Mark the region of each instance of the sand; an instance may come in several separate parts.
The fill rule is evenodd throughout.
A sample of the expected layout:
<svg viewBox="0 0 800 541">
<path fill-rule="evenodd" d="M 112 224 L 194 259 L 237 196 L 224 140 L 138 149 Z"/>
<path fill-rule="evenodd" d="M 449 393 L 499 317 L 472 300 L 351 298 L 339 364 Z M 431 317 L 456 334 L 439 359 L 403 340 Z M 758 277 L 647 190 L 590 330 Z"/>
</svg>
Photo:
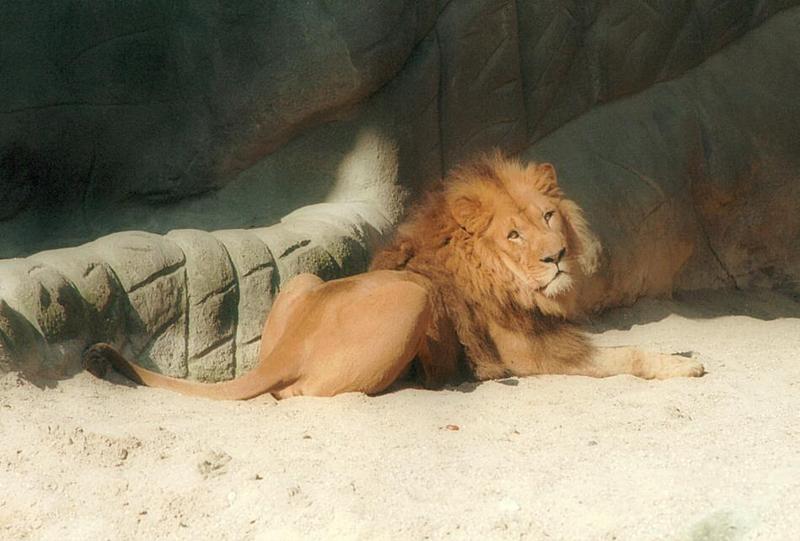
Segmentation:
<svg viewBox="0 0 800 541">
<path fill-rule="evenodd" d="M 435 392 L 408 388 L 377 397 L 349 394 L 330 399 L 298 398 L 277 402 L 267 396 L 245 403 L 221 403 L 183 397 L 163 391 L 97 380 L 85 374 L 41 388 L 10 374 L 0 378 L 0 539 L 494 539 L 723 540 L 800 538 L 800 302 L 771 292 L 742 294 L 695 294 L 677 301 L 648 301 L 608 314 L 591 327 L 601 345 L 634 344 L 661 351 L 696 351 L 709 371 L 703 378 L 646 381 L 624 376 L 600 380 L 582 377 L 548 376 L 472 384 Z"/>
</svg>

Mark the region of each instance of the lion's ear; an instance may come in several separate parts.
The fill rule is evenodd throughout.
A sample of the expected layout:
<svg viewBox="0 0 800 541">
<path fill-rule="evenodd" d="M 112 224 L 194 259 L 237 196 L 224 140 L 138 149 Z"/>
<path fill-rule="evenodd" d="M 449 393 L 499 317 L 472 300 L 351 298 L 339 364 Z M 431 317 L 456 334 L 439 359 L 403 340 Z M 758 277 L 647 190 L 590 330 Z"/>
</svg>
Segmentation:
<svg viewBox="0 0 800 541">
<path fill-rule="evenodd" d="M 591 230 L 580 207 L 572 201 L 567 199 L 562 199 L 559 204 L 559 209 L 567 224 L 569 243 L 572 251 L 577 254 L 577 259 L 585 275 L 589 276 L 595 273 L 599 266 L 602 246 L 599 240 Z"/>
<path fill-rule="evenodd" d="M 472 234 L 481 232 L 487 228 L 491 220 L 491 214 L 478 199 L 467 196 L 459 196 L 450 201 L 450 208 L 452 216 L 463 229 Z"/>
<path fill-rule="evenodd" d="M 538 164 L 534 163 L 528 166 L 528 174 L 533 180 L 535 187 L 543 194 L 557 197 L 561 195 L 555 167 L 550 163 L 542 163 Z"/>
<path fill-rule="evenodd" d="M 554 186 L 558 186 L 556 170 L 554 166 L 550 163 L 541 163 L 536 166 L 537 172 L 542 178 L 546 182 Z"/>
</svg>

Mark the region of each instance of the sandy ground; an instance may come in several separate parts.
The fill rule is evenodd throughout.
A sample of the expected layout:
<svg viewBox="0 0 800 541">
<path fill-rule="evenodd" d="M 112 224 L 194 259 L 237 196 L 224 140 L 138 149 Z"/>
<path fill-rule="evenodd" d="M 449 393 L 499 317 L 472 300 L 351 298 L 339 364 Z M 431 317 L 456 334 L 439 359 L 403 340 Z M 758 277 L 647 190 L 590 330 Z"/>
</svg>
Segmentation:
<svg viewBox="0 0 800 541">
<path fill-rule="evenodd" d="M 407 389 L 373 398 L 352 394 L 330 399 L 296 398 L 277 403 L 269 397 L 243 403 L 218 403 L 102 381 L 83 375 L 40 389 L 11 374 L 0 379 L 0 539 L 462 539 L 667 540 L 800 539 L 800 303 L 772 293 L 695 295 L 679 302 L 649 301 L 607 315 L 592 327 L 601 344 L 638 344 L 653 350 L 699 352 L 709 372 L 704 378 L 649 382 L 626 376 L 607 379 L 553 376 L 491 382 L 435 392 Z"/>
</svg>

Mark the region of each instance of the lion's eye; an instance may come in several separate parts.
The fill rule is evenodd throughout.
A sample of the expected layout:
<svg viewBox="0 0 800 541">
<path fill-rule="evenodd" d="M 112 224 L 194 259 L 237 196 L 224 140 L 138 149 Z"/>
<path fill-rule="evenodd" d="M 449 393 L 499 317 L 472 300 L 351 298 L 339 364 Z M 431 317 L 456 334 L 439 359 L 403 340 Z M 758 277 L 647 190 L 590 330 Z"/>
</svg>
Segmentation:
<svg viewBox="0 0 800 541">
<path fill-rule="evenodd" d="M 544 219 L 546 223 L 549 223 L 552 218 L 554 214 L 554 211 L 549 211 L 544 214 Z"/>
<path fill-rule="evenodd" d="M 509 240 L 513 240 L 521 238 L 517 230 L 512 230 L 508 233 L 507 237 Z"/>
</svg>

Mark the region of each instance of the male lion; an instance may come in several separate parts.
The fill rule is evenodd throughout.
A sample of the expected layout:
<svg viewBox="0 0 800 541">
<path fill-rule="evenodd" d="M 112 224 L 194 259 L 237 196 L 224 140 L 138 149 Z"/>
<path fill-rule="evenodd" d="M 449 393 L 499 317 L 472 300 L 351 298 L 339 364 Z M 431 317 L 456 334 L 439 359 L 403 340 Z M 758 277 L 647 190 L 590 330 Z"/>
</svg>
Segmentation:
<svg viewBox="0 0 800 541">
<path fill-rule="evenodd" d="M 264 328 L 258 365 L 246 375 L 228 382 L 208 384 L 167 377 L 130 364 L 106 343 L 90 347 L 83 358 L 88 369 L 101 376 L 109 363 L 136 382 L 189 394 L 220 399 L 245 399 L 269 392 L 278 398 L 299 395 L 329 396 L 353 390 L 373 394 L 382 392 L 405 374 L 432 388 L 465 376 L 480 380 L 539 374 L 573 374 L 602 377 L 628 373 L 645 379 L 703 375 L 704 367 L 693 359 L 646 352 L 631 347 L 601 348 L 592 346 L 588 337 L 567 320 L 575 311 L 581 283 L 596 270 L 600 247 L 576 204 L 562 196 L 552 164 L 523 164 L 496 154 L 482 158 L 449 174 L 440 190 L 431 192 L 400 227 L 392 243 L 376 255 L 370 272 L 327 282 L 306 273 L 293 278 L 278 295 Z"/>
</svg>

